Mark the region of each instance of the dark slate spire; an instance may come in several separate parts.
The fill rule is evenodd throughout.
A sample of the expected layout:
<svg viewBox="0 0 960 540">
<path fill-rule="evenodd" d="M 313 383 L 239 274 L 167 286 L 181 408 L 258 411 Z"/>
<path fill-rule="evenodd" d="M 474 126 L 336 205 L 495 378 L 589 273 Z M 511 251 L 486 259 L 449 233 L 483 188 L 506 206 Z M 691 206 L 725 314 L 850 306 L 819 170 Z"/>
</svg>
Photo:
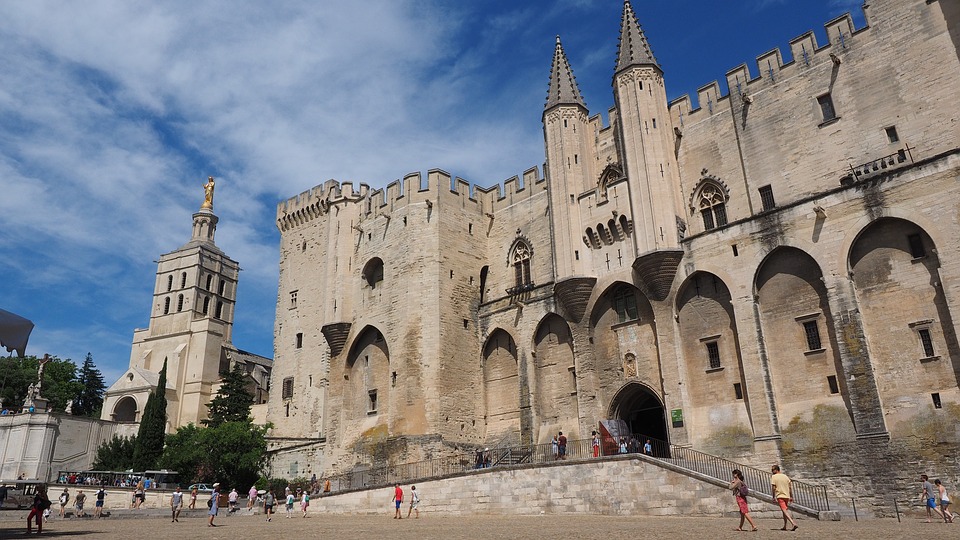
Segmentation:
<svg viewBox="0 0 960 540">
<path fill-rule="evenodd" d="M 631 5 L 629 0 L 625 0 L 624 4 L 618 48 L 618 56 L 615 74 L 626 68 L 635 65 L 652 65 L 659 68 Z"/>
<path fill-rule="evenodd" d="M 558 105 L 579 105 L 586 108 L 571 68 L 562 47 L 559 36 L 557 36 L 551 71 L 547 100 L 545 106 L 546 110 Z"/>
</svg>

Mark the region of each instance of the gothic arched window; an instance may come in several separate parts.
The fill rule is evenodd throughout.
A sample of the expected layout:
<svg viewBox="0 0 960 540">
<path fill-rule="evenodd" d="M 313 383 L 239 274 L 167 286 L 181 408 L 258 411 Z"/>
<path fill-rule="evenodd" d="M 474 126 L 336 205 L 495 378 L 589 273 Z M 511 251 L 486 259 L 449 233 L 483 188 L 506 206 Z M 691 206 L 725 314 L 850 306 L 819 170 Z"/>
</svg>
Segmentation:
<svg viewBox="0 0 960 540">
<path fill-rule="evenodd" d="M 727 198 L 726 194 L 723 189 L 711 182 L 707 182 L 700 188 L 697 200 L 698 209 L 701 214 L 704 226 L 704 230 L 710 230 L 727 224 L 727 217 L 725 205 Z"/>
<path fill-rule="evenodd" d="M 515 285 L 518 290 L 522 290 L 528 288 L 532 285 L 531 272 L 531 249 L 525 242 L 520 241 L 515 244 L 510 260 L 515 272 Z"/>
</svg>

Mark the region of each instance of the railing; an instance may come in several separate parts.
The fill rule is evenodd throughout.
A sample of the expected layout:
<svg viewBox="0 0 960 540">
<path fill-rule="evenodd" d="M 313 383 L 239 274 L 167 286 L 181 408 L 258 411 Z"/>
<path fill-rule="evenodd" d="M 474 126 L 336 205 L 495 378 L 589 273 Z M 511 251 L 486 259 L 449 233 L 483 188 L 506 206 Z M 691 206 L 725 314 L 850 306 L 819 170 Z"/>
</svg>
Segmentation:
<svg viewBox="0 0 960 540">
<path fill-rule="evenodd" d="M 739 469 L 743 474 L 745 482 L 750 491 L 772 496 L 771 491 L 771 473 L 689 448 L 670 444 L 661 440 L 650 439 L 653 450 L 653 457 L 692 471 L 724 481 L 732 481 L 732 470 Z M 825 487 L 791 479 L 791 489 L 792 503 L 815 510 L 830 510 L 829 499 Z"/>
<path fill-rule="evenodd" d="M 554 454 L 552 443 L 491 448 L 481 451 L 481 459 L 474 453 L 467 453 L 429 460 L 357 470 L 330 477 L 331 487 L 335 491 L 384 487 L 397 483 L 406 484 L 431 478 L 462 474 L 476 469 L 521 464 L 542 464 L 554 462 L 562 458 Z M 748 488 L 753 492 L 769 496 L 771 491 L 771 473 L 715 456 L 642 435 L 634 435 L 628 442 L 628 453 L 645 453 L 648 457 L 725 482 L 731 481 L 731 470 L 741 469 Z M 791 488 L 793 503 L 814 510 L 829 510 L 829 502 L 825 487 L 792 479 Z M 568 440 L 564 459 L 573 460 L 594 458 L 592 439 Z M 600 456 L 619 455 L 619 443 L 612 438 L 601 439 Z M 650 444 L 650 453 L 644 451 L 644 442 Z"/>
<path fill-rule="evenodd" d="M 906 146 L 895 153 L 885 156 L 854 166 L 850 166 L 850 171 L 852 176 L 848 175 L 847 178 L 853 180 L 858 180 L 865 176 L 870 175 L 885 170 L 895 168 L 908 161 L 913 163 L 912 147 Z"/>
</svg>

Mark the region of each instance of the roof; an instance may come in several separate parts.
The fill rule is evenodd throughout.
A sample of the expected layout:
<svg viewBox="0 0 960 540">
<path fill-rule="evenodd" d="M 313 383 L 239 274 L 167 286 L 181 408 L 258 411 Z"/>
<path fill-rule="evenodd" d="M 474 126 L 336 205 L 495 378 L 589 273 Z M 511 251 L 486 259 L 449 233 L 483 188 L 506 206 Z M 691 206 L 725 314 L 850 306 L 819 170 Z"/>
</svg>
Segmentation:
<svg viewBox="0 0 960 540">
<path fill-rule="evenodd" d="M 555 50 L 553 58 L 547 98 L 545 106 L 546 110 L 558 105 L 578 105 L 586 108 L 571 68 L 561 44 L 560 37 L 557 35 Z"/>
<path fill-rule="evenodd" d="M 644 65 L 651 65 L 659 67 L 641 28 L 629 0 L 625 0 L 621 24 L 621 28 L 618 46 L 618 53 L 615 74 L 631 66 Z"/>
</svg>

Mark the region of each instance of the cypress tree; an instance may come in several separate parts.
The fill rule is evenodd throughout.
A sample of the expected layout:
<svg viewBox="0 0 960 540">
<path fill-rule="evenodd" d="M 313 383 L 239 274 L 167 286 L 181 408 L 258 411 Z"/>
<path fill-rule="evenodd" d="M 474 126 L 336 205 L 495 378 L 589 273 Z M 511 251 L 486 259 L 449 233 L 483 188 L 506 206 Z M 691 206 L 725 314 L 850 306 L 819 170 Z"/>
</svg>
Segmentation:
<svg viewBox="0 0 960 540">
<path fill-rule="evenodd" d="M 102 374 L 96 367 L 93 361 L 92 355 L 89 351 L 81 367 L 78 379 L 83 387 L 73 404 L 73 414 L 80 416 L 98 416 L 103 403 L 103 396 L 106 386 Z"/>
<path fill-rule="evenodd" d="M 167 364 L 166 359 L 159 375 L 159 380 L 156 388 L 149 396 L 143 413 L 134 447 L 133 457 L 134 467 L 137 471 L 142 471 L 156 467 L 157 462 L 163 451 L 165 437 L 166 413 L 167 404 L 165 393 Z"/>
<path fill-rule="evenodd" d="M 209 418 L 201 421 L 205 426 L 216 427 L 225 422 L 243 422 L 248 421 L 250 414 L 250 409 L 253 403 L 253 395 L 247 389 L 246 375 L 241 364 L 237 362 L 230 371 L 224 375 L 216 395 L 208 405 Z"/>
</svg>

